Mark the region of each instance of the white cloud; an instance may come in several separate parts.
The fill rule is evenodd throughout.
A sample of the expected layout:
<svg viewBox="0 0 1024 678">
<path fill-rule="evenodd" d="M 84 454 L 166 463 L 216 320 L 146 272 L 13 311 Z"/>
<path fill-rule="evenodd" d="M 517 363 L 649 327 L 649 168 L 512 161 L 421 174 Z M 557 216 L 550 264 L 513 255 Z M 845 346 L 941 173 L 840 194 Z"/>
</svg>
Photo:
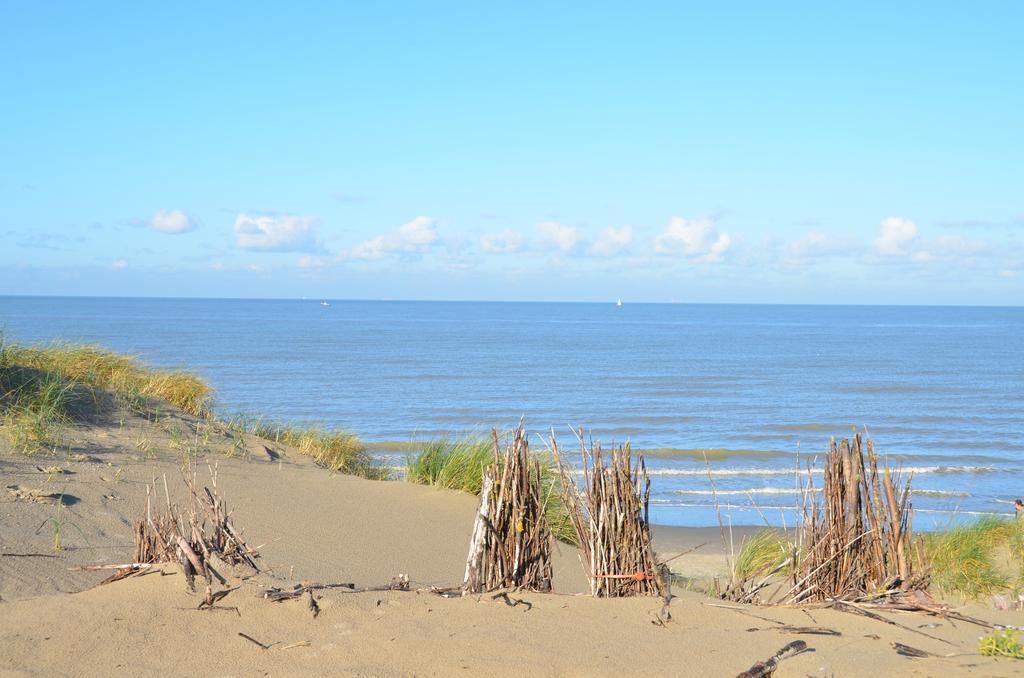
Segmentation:
<svg viewBox="0 0 1024 678">
<path fill-rule="evenodd" d="M 194 230 L 198 226 L 197 221 L 181 210 L 170 210 L 160 209 L 154 215 L 151 221 L 151 227 L 155 230 L 159 232 L 171 234 L 180 234 Z"/>
<path fill-rule="evenodd" d="M 882 220 L 879 227 L 880 233 L 875 242 L 877 252 L 884 256 L 901 256 L 908 253 L 908 249 L 918 237 L 918 227 L 914 222 L 908 219 L 897 217 L 889 217 Z"/>
<path fill-rule="evenodd" d="M 991 244 L 986 240 L 968 238 L 958 234 L 948 234 L 929 239 L 920 236 L 917 224 L 905 218 L 890 217 L 881 221 L 879 236 L 875 242 L 877 254 L 888 257 L 905 257 L 914 263 L 925 264 L 941 261 L 949 263 L 972 263 L 976 256 L 991 251 Z"/>
<path fill-rule="evenodd" d="M 110 265 L 110 268 L 114 270 L 123 270 L 129 267 L 129 262 L 125 259 L 122 258 L 114 260 Z"/>
<path fill-rule="evenodd" d="M 480 237 L 480 246 L 485 252 L 501 254 L 520 252 L 524 247 L 525 243 L 525 238 L 519 233 L 511 229 L 506 229 L 498 233 L 485 234 Z"/>
<path fill-rule="evenodd" d="M 419 216 L 411 221 L 401 226 L 394 232 L 368 240 L 358 245 L 344 256 L 352 259 L 377 260 L 389 255 L 421 253 L 426 251 L 439 240 L 435 220 L 426 216 Z"/>
<path fill-rule="evenodd" d="M 633 239 L 633 227 L 628 224 L 618 228 L 613 226 L 609 226 L 601 231 L 589 249 L 590 254 L 594 256 L 605 257 L 611 257 L 621 252 L 629 246 Z"/>
<path fill-rule="evenodd" d="M 576 227 L 568 226 L 555 221 L 537 223 L 535 229 L 539 236 L 543 245 L 555 247 L 563 253 L 568 253 L 575 249 L 580 240 L 580 236 Z"/>
<path fill-rule="evenodd" d="M 284 252 L 289 251 L 318 251 L 322 249 L 316 239 L 314 228 L 317 220 L 312 217 L 288 215 L 277 216 L 269 215 L 251 216 L 241 212 L 236 218 L 234 225 L 236 244 L 241 249 Z"/>
<path fill-rule="evenodd" d="M 732 236 L 726 232 L 719 233 L 712 218 L 705 217 L 694 219 L 688 219 L 674 216 L 668 223 L 665 230 L 654 239 L 654 251 L 658 254 L 668 255 L 679 254 L 706 262 L 713 263 L 721 261 L 724 254 L 734 242 Z"/>
</svg>

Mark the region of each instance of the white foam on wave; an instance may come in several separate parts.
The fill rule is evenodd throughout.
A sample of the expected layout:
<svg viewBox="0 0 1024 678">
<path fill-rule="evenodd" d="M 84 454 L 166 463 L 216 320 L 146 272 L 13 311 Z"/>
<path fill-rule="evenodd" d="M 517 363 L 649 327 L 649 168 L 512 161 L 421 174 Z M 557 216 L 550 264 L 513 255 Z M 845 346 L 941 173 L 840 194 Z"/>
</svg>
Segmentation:
<svg viewBox="0 0 1024 678">
<path fill-rule="evenodd" d="M 656 504 L 658 508 L 689 508 L 712 509 L 725 509 L 755 511 L 781 510 L 786 511 L 799 511 L 801 507 L 794 505 L 768 505 L 760 504 L 753 506 L 749 504 L 723 503 L 718 504 L 710 503 L 691 503 L 680 501 L 650 499 L 650 504 Z M 959 515 L 1008 517 L 1013 516 L 1013 513 L 956 509 L 925 509 L 914 507 L 914 513 L 946 515 L 952 516 Z"/>
<path fill-rule="evenodd" d="M 807 469 L 738 468 L 701 469 L 648 469 L 648 475 L 653 476 L 733 476 L 790 476 L 803 475 L 807 474 Z M 915 467 L 892 468 L 897 471 L 907 474 L 911 473 L 915 475 L 930 474 L 979 474 L 1000 472 L 1020 472 L 1024 469 L 1015 468 L 997 469 L 991 466 L 921 466 Z M 811 473 L 815 475 L 822 475 L 823 469 L 819 468 L 812 468 Z"/>
<path fill-rule="evenodd" d="M 674 490 L 669 493 L 675 495 L 708 496 L 726 496 L 763 494 L 768 495 L 787 495 L 801 494 L 801 490 L 793 488 L 757 487 L 753 488 L 718 490 L 701 489 L 697 490 Z M 968 492 L 922 489 L 911 489 L 912 495 L 942 498 L 963 498 L 971 496 Z"/>
<path fill-rule="evenodd" d="M 677 495 L 720 496 L 758 494 L 798 494 L 799 490 L 792 488 L 780 488 L 763 487 L 759 488 L 752 488 L 728 490 L 675 490 L 670 493 Z"/>
</svg>

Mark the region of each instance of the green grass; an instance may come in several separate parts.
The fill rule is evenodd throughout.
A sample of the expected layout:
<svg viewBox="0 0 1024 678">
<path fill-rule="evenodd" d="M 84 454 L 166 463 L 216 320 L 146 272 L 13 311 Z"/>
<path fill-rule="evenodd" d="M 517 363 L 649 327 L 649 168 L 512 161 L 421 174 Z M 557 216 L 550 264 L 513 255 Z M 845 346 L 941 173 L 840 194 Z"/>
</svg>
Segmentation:
<svg viewBox="0 0 1024 678">
<path fill-rule="evenodd" d="M 25 346 L 14 344 L 3 344 L 4 361 L 18 369 L 34 371 L 65 382 L 86 387 L 93 399 L 93 404 L 101 408 L 111 404 L 102 402 L 105 395 L 112 395 L 137 412 L 147 412 L 152 401 L 161 401 L 194 415 L 204 417 L 209 416 L 212 391 L 199 377 L 179 370 L 163 370 L 147 367 L 134 357 L 118 354 L 96 346 L 57 342 L 47 345 Z"/>
<path fill-rule="evenodd" d="M 21 362 L 18 348 L 6 342 L 0 334 L 0 417 L 4 432 L 15 449 L 29 453 L 46 445 L 54 444 L 60 433 L 71 419 L 74 405 L 81 395 L 74 390 L 74 384 L 51 372 Z"/>
<path fill-rule="evenodd" d="M 354 475 L 376 480 L 387 480 L 391 474 L 389 469 L 375 463 L 366 446 L 357 435 L 349 432 L 310 427 L 304 427 L 258 422 L 246 425 L 246 432 L 264 439 L 290 446 L 303 455 L 311 458 L 319 465 L 333 472 Z"/>
<path fill-rule="evenodd" d="M 1003 657 L 1018 659 L 1024 659 L 1024 647 L 1018 639 L 1018 632 L 1009 628 L 1001 631 L 995 631 L 981 639 L 979 643 L 979 652 L 984 656 Z"/>
<path fill-rule="evenodd" d="M 441 438 L 425 441 L 418 453 L 408 455 L 406 459 L 406 479 L 410 482 L 479 494 L 481 490 L 483 472 L 495 459 L 492 442 L 482 437 L 472 436 L 466 436 L 455 439 Z"/>
<path fill-rule="evenodd" d="M 932 578 L 932 585 L 945 594 L 955 594 L 970 599 L 980 598 L 1011 587 L 1020 577 L 1022 526 L 1015 521 L 986 517 L 972 523 L 955 527 L 947 531 L 927 534 L 923 538 L 924 553 Z M 1017 573 L 1007 573 L 1000 568 L 997 563 L 1001 548 L 1010 550 L 1011 561 L 1017 560 Z M 1018 551 L 1014 555 L 1015 544 Z"/>
<path fill-rule="evenodd" d="M 462 491 L 477 495 L 481 492 L 484 469 L 495 461 L 493 443 L 483 436 L 472 434 L 454 438 L 445 437 L 426 441 L 419 444 L 419 451 L 408 455 L 406 459 L 406 481 Z M 545 509 L 549 526 L 554 536 L 561 541 L 575 545 L 579 541 L 562 500 L 561 477 L 555 461 L 547 455 L 534 453 L 541 462 Z"/>
<path fill-rule="evenodd" d="M 775 530 L 765 529 L 760 531 L 745 541 L 736 557 L 733 567 L 734 580 L 739 581 L 745 581 L 763 577 L 782 565 L 790 555 L 793 546 L 785 537 Z"/>
<path fill-rule="evenodd" d="M 89 419 L 91 415 L 113 412 L 120 405 L 155 421 L 159 419 L 162 407 L 169 406 L 199 417 L 209 424 L 213 420 L 211 408 L 212 390 L 197 376 L 182 371 L 151 369 L 132 357 L 118 354 L 96 346 L 64 343 L 24 346 L 5 342 L 0 333 L 0 419 L 3 430 L 17 451 L 31 452 L 54 443 L 68 424 Z M 374 463 L 364 444 L 354 434 L 318 428 L 257 423 L 245 428 L 246 432 L 290 446 L 333 472 L 347 473 L 375 479 L 387 479 L 390 471 Z M 203 450 L 210 434 L 208 425 L 201 447 L 197 428 L 194 442 L 172 432 L 176 448 Z"/>
</svg>

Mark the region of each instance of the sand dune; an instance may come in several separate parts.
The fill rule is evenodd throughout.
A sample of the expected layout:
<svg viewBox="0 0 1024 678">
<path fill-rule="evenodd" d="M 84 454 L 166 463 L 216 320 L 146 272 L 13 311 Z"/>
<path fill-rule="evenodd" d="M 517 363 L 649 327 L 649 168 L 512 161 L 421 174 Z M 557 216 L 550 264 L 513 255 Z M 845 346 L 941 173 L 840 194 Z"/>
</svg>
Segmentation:
<svg viewBox="0 0 1024 678">
<path fill-rule="evenodd" d="M 727 610 L 702 594 L 677 590 L 668 625 L 656 624 L 660 599 L 597 600 L 577 594 L 586 584 L 575 549 L 561 545 L 556 555 L 555 594 L 513 594 L 508 600 L 487 595 L 446 600 L 427 589 L 460 584 L 476 500 L 464 494 L 396 482 L 381 482 L 330 474 L 278 445 L 282 458 L 272 461 L 259 441 L 250 441 L 250 456 L 226 456 L 232 441 L 215 439 L 196 469 L 201 483 L 208 476 L 207 462 L 217 465 L 218 485 L 251 545 L 261 545 L 263 572 L 254 576 L 239 569 L 222 569 L 229 593 L 212 612 L 195 610 L 200 598 L 187 592 L 181 573 L 170 567 L 94 588 L 108 573 L 67 571 L 74 564 L 120 563 L 132 559 L 132 526 L 144 504 L 146 485 L 156 479 L 161 501 L 164 476 L 173 500 L 182 500 L 181 453 L 168 432 L 140 419 L 79 430 L 74 459 L 0 455 L 2 480 L 0 554 L 37 553 L 41 556 L 0 555 L 0 675 L 197 675 L 736 675 L 798 637 L 814 649 L 784 662 L 776 676 L 1012 674 L 1017 665 L 972 655 L 980 628 L 911 614 L 898 619 L 913 632 L 839 612 L 747 607 Z M 259 596 L 266 587 L 287 587 L 301 580 L 354 583 L 359 587 L 383 586 L 399 573 L 410 576 L 413 592 L 322 592 L 316 619 L 302 600 L 273 603 Z M 690 577 L 711 575 L 723 566 L 721 541 L 673 562 L 674 570 Z M 717 536 L 717 531 L 656 529 L 657 547 L 664 557 Z M 954 658 L 910 659 L 898 656 L 889 644 L 895 641 Z M 832 627 L 842 636 L 797 636 L 777 630 L 782 625 Z M 64 493 L 67 506 L 24 498 L 31 489 Z M 1011 624 L 1020 613 L 986 612 L 986 617 Z M 53 551 L 56 525 L 63 549 Z M 263 649 L 238 634 L 242 632 L 270 648 Z"/>
</svg>

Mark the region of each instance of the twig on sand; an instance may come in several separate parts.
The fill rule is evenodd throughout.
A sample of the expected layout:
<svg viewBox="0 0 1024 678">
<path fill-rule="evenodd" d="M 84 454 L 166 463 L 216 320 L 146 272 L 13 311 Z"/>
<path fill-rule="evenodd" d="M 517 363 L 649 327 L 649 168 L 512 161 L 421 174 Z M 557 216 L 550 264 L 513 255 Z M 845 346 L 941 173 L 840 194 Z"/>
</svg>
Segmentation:
<svg viewBox="0 0 1024 678">
<path fill-rule="evenodd" d="M 341 588 L 355 590 L 355 583 L 333 583 L 325 584 L 310 582 L 303 582 L 293 586 L 291 590 L 284 590 L 276 588 L 268 588 L 258 596 L 276 602 L 295 599 L 301 597 L 308 592 L 319 590 Z M 389 587 L 380 590 L 394 590 Z"/>
<path fill-rule="evenodd" d="M 511 598 L 507 592 L 500 592 L 490 597 L 494 600 L 501 599 L 507 605 L 511 607 L 522 605 L 526 607 L 526 611 L 530 611 L 533 606 L 530 602 L 517 598 Z"/>
<path fill-rule="evenodd" d="M 830 606 L 837 610 L 856 614 L 860 614 L 874 620 L 898 627 L 898 628 L 918 634 L 927 638 L 941 642 L 949 645 L 956 646 L 952 642 L 899 623 L 884 617 L 868 609 L 864 606 L 844 601 L 834 600 Z"/>
<path fill-rule="evenodd" d="M 752 632 L 764 630 L 773 630 L 781 632 L 804 635 L 842 636 L 841 632 L 837 630 L 818 626 L 797 626 L 784 625 L 780 626 L 765 627 L 765 629 L 755 628 L 747 629 L 748 632 Z"/>
<path fill-rule="evenodd" d="M 61 556 L 55 554 L 33 553 L 0 553 L 0 557 L 32 557 L 53 558 L 57 558 Z"/>
<path fill-rule="evenodd" d="M 302 641 L 298 641 L 278 648 L 281 652 L 282 651 L 299 647 L 308 647 L 311 643 L 307 639 Z"/>
<path fill-rule="evenodd" d="M 803 641 L 798 640 L 790 643 L 779 650 L 776 654 L 764 661 L 755 663 L 751 668 L 744 672 L 739 674 L 736 678 L 760 678 L 771 676 L 778 667 L 778 664 L 783 660 L 804 652 L 808 650 L 807 644 Z"/>
<path fill-rule="evenodd" d="M 271 647 L 242 632 L 238 632 L 238 636 L 243 638 L 258 646 L 263 650 L 267 650 Z"/>
</svg>

